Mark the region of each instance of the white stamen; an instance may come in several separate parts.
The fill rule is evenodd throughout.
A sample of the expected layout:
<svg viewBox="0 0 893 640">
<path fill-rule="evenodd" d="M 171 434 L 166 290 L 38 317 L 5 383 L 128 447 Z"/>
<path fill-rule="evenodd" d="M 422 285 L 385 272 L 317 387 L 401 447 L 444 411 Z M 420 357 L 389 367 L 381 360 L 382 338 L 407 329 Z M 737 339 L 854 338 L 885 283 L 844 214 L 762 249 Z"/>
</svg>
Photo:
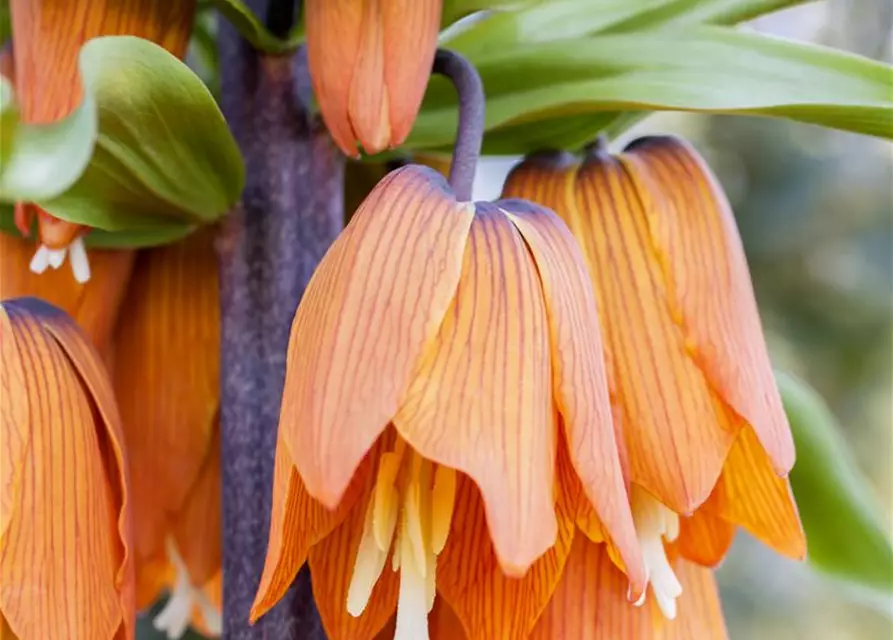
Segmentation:
<svg viewBox="0 0 893 640">
<path fill-rule="evenodd" d="M 49 250 L 49 254 L 48 258 L 49 266 L 56 270 L 64 263 L 67 252 L 67 248 L 60 249 L 53 249 Z"/>
<path fill-rule="evenodd" d="M 44 245 L 40 245 L 32 258 L 29 267 L 32 272 L 36 274 L 41 274 L 45 272 L 49 265 L 50 250 Z"/>
<path fill-rule="evenodd" d="M 85 247 L 83 237 L 78 237 L 69 245 L 69 258 L 75 280 L 79 283 L 83 284 L 89 281 L 91 277 L 91 271 L 88 256 Z"/>
<path fill-rule="evenodd" d="M 375 585 L 380 577 L 388 555 L 388 549 L 382 550 L 376 540 L 374 530 L 374 502 L 369 502 L 365 518 L 363 534 L 359 545 L 352 576 L 348 589 L 347 610 L 354 617 L 360 616 L 368 603 Z"/>
<path fill-rule="evenodd" d="M 425 577 L 420 571 L 415 559 L 415 554 L 410 534 L 404 530 L 401 539 L 401 548 L 394 551 L 401 554 L 400 586 L 397 606 L 396 627 L 394 640 L 419 640 L 429 638 L 428 631 L 428 591 Z"/>
<path fill-rule="evenodd" d="M 185 634 L 191 622 L 194 607 L 198 606 L 208 630 L 218 635 L 222 630 L 222 621 L 221 614 L 217 609 L 198 588 L 192 585 L 188 571 L 184 561 L 180 555 L 175 542 L 172 537 L 168 537 L 166 544 L 168 558 L 176 573 L 176 581 L 165 606 L 153 620 L 153 625 L 155 629 L 165 634 L 168 640 L 177 640 Z"/>
<path fill-rule="evenodd" d="M 222 615 L 220 610 L 210 601 L 202 590 L 194 590 L 195 599 L 201 613 L 206 628 L 212 635 L 217 636 L 222 635 Z"/>
<path fill-rule="evenodd" d="M 671 620 L 675 618 L 677 612 L 676 599 L 682 595 L 682 588 L 666 555 L 664 541 L 673 541 L 679 534 L 679 519 L 677 514 L 666 507 L 642 489 L 633 485 L 630 495 L 632 513 L 648 579 L 658 605 L 665 617 Z M 640 607 L 645 601 L 646 593 L 644 592 L 635 605 Z"/>
</svg>

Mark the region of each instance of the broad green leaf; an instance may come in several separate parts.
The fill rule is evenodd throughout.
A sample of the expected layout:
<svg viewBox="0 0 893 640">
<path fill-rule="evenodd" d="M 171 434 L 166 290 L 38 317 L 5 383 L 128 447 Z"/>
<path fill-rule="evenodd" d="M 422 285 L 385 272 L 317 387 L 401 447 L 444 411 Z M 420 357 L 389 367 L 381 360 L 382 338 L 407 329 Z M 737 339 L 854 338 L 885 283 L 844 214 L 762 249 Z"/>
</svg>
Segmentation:
<svg viewBox="0 0 893 640">
<path fill-rule="evenodd" d="M 810 0 L 542 0 L 528 3 L 514 10 L 494 11 L 454 37 L 446 39 L 445 46 L 469 56 L 506 47 L 576 38 L 602 32 L 635 31 L 656 28 L 689 26 L 699 24 L 730 25 Z"/>
<path fill-rule="evenodd" d="M 117 232 L 109 232 L 98 229 L 92 229 L 83 237 L 88 248 L 108 249 L 141 248 L 170 244 L 185 237 L 194 231 L 196 227 L 185 223 L 170 222 L 167 226 L 161 226 L 148 230 L 133 230 Z M 0 203 L 0 232 L 21 237 L 21 233 L 15 224 L 13 204 L 8 203 Z M 32 225 L 31 238 L 37 238 L 37 222 L 35 218 Z"/>
<path fill-rule="evenodd" d="M 787 374 L 779 373 L 777 379 L 796 444 L 797 461 L 790 475 L 790 479 L 807 537 L 809 561 L 817 568 L 834 576 L 888 593 L 893 593 L 893 544 L 870 486 L 855 465 L 830 411 L 818 395 L 803 382 Z"/>
<path fill-rule="evenodd" d="M 242 36 L 257 49 L 266 53 L 277 54 L 292 52 L 298 48 L 304 41 L 303 23 L 298 22 L 286 38 L 279 38 L 272 34 L 250 8 L 245 5 L 241 0 L 211 0 L 208 4 L 215 7 L 239 32 Z"/>
<path fill-rule="evenodd" d="M 70 117 L 52 126 L 74 125 L 76 119 L 92 111 L 98 125 L 95 147 L 85 170 L 71 187 L 58 195 L 35 197 L 14 192 L 13 198 L 32 200 L 58 218 L 109 231 L 157 237 L 175 226 L 182 230 L 197 224 L 213 222 L 230 209 L 239 198 L 244 181 L 244 166 L 237 146 L 208 88 L 182 62 L 152 42 L 129 36 L 113 36 L 93 39 L 81 49 L 80 65 L 87 98 Z M 32 148 L 34 154 L 52 157 L 60 150 L 46 145 Z M 71 144 L 61 150 L 75 155 L 88 146 L 86 140 L 80 146 Z M 28 148 L 17 139 L 12 153 L 17 154 Z"/>
<path fill-rule="evenodd" d="M 10 83 L 0 76 L 0 200 L 34 200 L 57 195 L 70 187 L 84 171 L 92 155 L 97 128 L 96 108 L 92 96 L 88 95 L 79 109 L 66 119 L 51 124 L 33 125 L 21 123 L 14 99 L 14 92 Z"/>
<path fill-rule="evenodd" d="M 593 126 L 587 138 L 593 138 L 604 125 L 604 112 L 675 110 L 780 117 L 883 137 L 893 137 L 893 100 L 890 67 L 861 57 L 825 48 L 710 25 L 597 36 L 503 48 L 472 57 L 484 82 L 487 100 L 485 151 L 493 151 L 488 141 L 507 127 L 514 127 L 518 145 L 512 146 L 510 136 L 501 136 L 500 153 L 523 153 L 534 150 L 528 146 L 523 129 L 540 127 L 540 121 L 593 115 Z M 406 146 L 411 149 L 447 147 L 454 136 L 456 120 L 455 96 L 452 88 L 436 77 L 431 83 L 419 117 Z"/>
</svg>

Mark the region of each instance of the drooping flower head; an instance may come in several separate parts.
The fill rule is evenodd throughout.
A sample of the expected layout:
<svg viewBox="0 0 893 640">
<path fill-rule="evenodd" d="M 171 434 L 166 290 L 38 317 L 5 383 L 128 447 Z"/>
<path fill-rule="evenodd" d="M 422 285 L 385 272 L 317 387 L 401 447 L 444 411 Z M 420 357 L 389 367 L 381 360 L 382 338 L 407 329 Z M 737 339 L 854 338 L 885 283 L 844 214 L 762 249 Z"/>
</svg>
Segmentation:
<svg viewBox="0 0 893 640">
<path fill-rule="evenodd" d="M 592 148 L 581 163 L 566 153 L 533 156 L 515 169 L 507 182 L 504 194 L 530 198 L 551 207 L 563 217 L 581 244 L 598 295 L 600 323 L 604 335 L 612 404 L 632 486 L 630 494 L 636 526 L 656 597 L 666 615 L 672 618 L 681 590 L 667 557 L 677 554 L 710 567 L 721 561 L 739 525 L 783 554 L 800 559 L 805 553 L 805 541 L 786 476 L 794 462 L 793 442 L 772 373 L 741 242 L 727 200 L 706 165 L 688 145 L 676 139 L 663 137 L 637 140 L 618 156 L 611 156 L 600 144 Z"/>
<path fill-rule="evenodd" d="M 195 0 L 171 2 L 163 0 L 130 0 L 124 3 L 114 0 L 11 0 L 10 8 L 14 38 L 16 94 L 23 122 L 50 123 L 66 117 L 82 102 L 83 90 L 77 65 L 79 50 L 89 39 L 104 35 L 135 35 L 155 42 L 179 57 L 186 52 L 195 9 Z M 68 254 L 75 279 L 80 283 L 89 280 L 91 272 L 82 237 L 86 230 L 79 225 L 59 220 L 32 203 L 17 203 L 16 208 L 16 224 L 23 235 L 29 235 L 36 216 L 40 244 L 31 262 L 31 270 L 40 273 L 50 267 L 59 268 Z"/>
<path fill-rule="evenodd" d="M 220 633 L 219 589 L 222 558 L 219 420 L 219 291 L 213 229 L 204 229 L 173 245 L 142 250 L 138 255 L 115 336 L 114 386 L 123 422 L 123 432 L 130 462 L 138 610 L 150 606 L 165 588 L 171 592 L 166 608 L 155 618 L 155 625 L 174 639 L 183 635 L 190 621 L 204 620 L 204 629 L 214 636 Z"/>
<path fill-rule="evenodd" d="M 33 297 L 0 302 L 0 430 L 0 541 L 0 629 L 7 628 L 14 638 L 92 638 L 103 640 L 132 637 L 134 622 L 134 580 L 132 556 L 128 547 L 131 533 L 126 461 L 120 423 L 110 383 L 96 351 L 72 321 L 60 310 Z"/>
<path fill-rule="evenodd" d="M 307 0 L 305 4 L 308 58 L 313 85 L 323 118 L 336 143 L 347 156 L 357 156 L 357 142 L 369 155 L 400 145 L 409 134 L 422 101 L 435 52 L 443 0 Z"/>
</svg>

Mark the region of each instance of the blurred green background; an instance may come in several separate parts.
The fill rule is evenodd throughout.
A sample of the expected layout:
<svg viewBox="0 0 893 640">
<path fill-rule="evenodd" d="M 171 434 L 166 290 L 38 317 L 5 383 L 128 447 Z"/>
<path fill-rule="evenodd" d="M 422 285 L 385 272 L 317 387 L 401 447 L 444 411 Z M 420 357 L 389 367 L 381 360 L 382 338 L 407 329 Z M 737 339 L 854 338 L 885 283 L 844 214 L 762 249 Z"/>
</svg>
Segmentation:
<svg viewBox="0 0 893 640">
<path fill-rule="evenodd" d="M 623 140 L 647 133 L 676 133 L 691 140 L 715 170 L 734 206 L 751 267 L 755 288 L 775 364 L 804 378 L 822 394 L 838 418 L 861 469 L 868 476 L 891 529 L 893 496 L 893 145 L 879 140 L 781 121 L 663 113 L 646 120 Z M 731 639 L 890 640 L 893 636 L 893 602 L 854 591 L 818 574 L 805 565 L 782 559 L 742 533 L 718 573 Z M 745 27 L 798 39 L 815 41 L 893 63 L 893 3 L 888 0 L 824 0 L 765 17 Z M 497 196 L 504 176 L 516 159 L 489 159 L 479 170 L 475 196 L 482 199 Z M 143 619 L 140 639 L 160 638 Z"/>
</svg>

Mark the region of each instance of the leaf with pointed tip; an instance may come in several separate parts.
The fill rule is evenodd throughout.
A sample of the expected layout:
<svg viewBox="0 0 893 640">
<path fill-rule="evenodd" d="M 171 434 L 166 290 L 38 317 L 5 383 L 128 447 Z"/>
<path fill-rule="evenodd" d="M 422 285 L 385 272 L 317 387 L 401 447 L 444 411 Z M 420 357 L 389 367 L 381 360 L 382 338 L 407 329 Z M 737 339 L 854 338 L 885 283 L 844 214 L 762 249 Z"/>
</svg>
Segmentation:
<svg viewBox="0 0 893 640">
<path fill-rule="evenodd" d="M 304 36 L 303 23 L 297 23 L 284 39 L 273 35 L 248 6 L 241 0 L 212 0 L 208 3 L 215 7 L 250 44 L 262 52 L 273 54 L 279 54 L 293 52 L 304 42 Z"/>
<path fill-rule="evenodd" d="M 893 137 L 893 99 L 890 92 L 891 68 L 868 59 L 822 47 L 792 42 L 726 28 L 700 26 L 594 36 L 543 43 L 524 44 L 480 52 L 471 57 L 482 77 L 487 97 L 485 152 L 526 153 L 540 145 L 542 120 L 557 128 L 572 118 L 579 125 L 588 115 L 594 119 L 591 128 L 572 128 L 568 140 L 591 139 L 609 123 L 604 114 L 623 112 L 669 110 L 779 117 L 888 138 Z M 455 96 L 450 87 L 436 77 L 430 84 L 428 94 L 406 147 L 412 149 L 439 149 L 451 144 L 456 122 Z"/>
<path fill-rule="evenodd" d="M 833 415 L 816 392 L 801 381 L 788 374 L 777 372 L 777 380 L 797 447 L 797 461 L 790 475 L 790 480 L 807 536 L 809 561 L 814 567 L 833 576 L 890 594 L 893 590 L 893 542 L 880 510 L 873 497 L 871 488 L 853 461 Z"/>
</svg>

